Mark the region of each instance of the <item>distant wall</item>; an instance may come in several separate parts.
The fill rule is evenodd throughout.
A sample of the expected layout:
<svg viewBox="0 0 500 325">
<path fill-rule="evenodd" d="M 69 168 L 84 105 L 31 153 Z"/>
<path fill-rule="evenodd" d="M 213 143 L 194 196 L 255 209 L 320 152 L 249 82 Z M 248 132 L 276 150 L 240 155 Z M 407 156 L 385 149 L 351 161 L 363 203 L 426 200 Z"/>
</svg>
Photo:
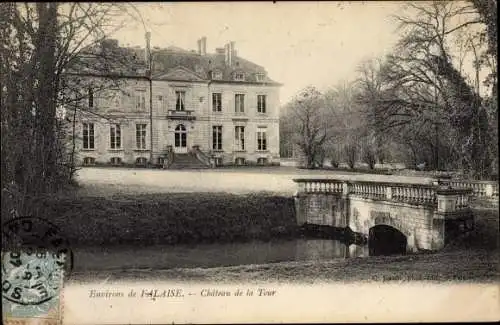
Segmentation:
<svg viewBox="0 0 500 325">
<path fill-rule="evenodd" d="M 280 166 L 291 167 L 297 167 L 299 166 L 299 162 L 297 159 L 293 158 L 280 158 Z"/>
</svg>

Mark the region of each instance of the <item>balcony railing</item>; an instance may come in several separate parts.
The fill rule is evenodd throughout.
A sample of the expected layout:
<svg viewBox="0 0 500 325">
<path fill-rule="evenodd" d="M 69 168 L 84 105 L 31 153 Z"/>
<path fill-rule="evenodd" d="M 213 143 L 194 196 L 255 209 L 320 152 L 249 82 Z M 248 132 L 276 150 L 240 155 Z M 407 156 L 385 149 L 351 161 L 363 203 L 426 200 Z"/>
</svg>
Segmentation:
<svg viewBox="0 0 500 325">
<path fill-rule="evenodd" d="M 193 113 L 195 112 L 191 110 L 168 110 L 167 119 L 178 120 L 192 120 L 196 119 L 196 118 Z"/>
</svg>

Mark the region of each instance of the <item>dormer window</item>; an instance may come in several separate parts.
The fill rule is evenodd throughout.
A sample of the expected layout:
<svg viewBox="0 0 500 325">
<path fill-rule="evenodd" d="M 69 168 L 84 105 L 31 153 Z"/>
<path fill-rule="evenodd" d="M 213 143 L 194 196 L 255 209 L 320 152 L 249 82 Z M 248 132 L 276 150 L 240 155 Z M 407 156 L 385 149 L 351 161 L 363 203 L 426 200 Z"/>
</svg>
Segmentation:
<svg viewBox="0 0 500 325">
<path fill-rule="evenodd" d="M 223 79 L 222 78 L 222 72 L 217 70 L 216 71 L 212 71 L 211 75 L 212 79 L 217 80 Z"/>
<path fill-rule="evenodd" d="M 239 81 L 243 81 L 245 80 L 245 76 L 243 72 L 238 72 L 234 73 L 234 80 Z"/>
<path fill-rule="evenodd" d="M 261 82 L 265 80 L 265 74 L 263 73 L 257 73 L 256 76 L 256 80 L 259 82 Z"/>
</svg>

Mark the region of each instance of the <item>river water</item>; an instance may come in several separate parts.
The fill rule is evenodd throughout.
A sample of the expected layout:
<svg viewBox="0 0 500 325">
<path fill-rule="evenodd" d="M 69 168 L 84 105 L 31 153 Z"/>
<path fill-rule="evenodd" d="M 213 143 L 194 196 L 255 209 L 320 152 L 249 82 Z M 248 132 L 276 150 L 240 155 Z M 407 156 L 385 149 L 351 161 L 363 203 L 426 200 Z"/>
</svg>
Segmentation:
<svg viewBox="0 0 500 325">
<path fill-rule="evenodd" d="M 272 263 L 290 261 L 307 261 L 339 259 L 368 256 L 368 246 L 346 245 L 340 241 L 321 239 L 294 239 L 292 240 L 281 240 L 265 242 L 257 241 L 243 243 L 211 244 L 164 246 L 144 247 L 120 247 L 112 248 L 90 247 L 73 250 L 74 256 L 74 271 L 91 271 L 125 269 L 156 269 L 210 267 L 243 265 Z"/>
</svg>

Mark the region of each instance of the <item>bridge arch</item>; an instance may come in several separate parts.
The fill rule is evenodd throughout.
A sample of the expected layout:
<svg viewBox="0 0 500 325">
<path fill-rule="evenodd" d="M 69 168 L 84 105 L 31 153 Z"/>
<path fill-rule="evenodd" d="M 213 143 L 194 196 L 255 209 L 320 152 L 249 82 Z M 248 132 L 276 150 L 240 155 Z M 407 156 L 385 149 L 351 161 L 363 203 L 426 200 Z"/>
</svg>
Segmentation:
<svg viewBox="0 0 500 325">
<path fill-rule="evenodd" d="M 386 214 L 388 215 L 384 215 L 370 218 L 369 226 L 370 228 L 379 225 L 385 225 L 394 228 L 404 234 L 408 238 L 413 236 L 412 227 L 404 222 L 408 219 L 398 215 L 392 215 Z"/>
<path fill-rule="evenodd" d="M 406 254 L 408 247 L 408 239 L 410 238 L 398 229 L 390 225 L 382 224 L 377 224 L 369 228 L 368 242 L 369 254 L 370 256 L 389 255 L 402 255 Z"/>
</svg>

